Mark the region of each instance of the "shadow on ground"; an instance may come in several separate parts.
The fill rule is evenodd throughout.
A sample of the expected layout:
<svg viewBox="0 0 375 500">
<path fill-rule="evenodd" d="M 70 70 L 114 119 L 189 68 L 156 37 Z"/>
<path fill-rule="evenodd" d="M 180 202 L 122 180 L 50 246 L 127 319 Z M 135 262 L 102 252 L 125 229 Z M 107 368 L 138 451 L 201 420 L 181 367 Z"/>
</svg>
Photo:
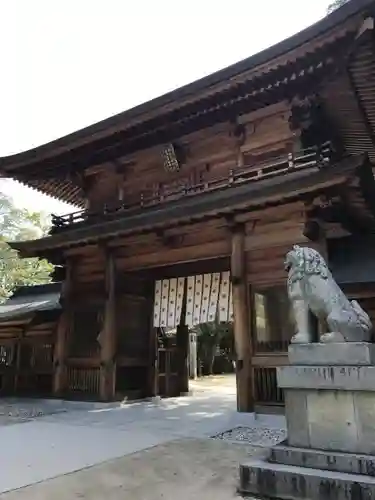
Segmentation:
<svg viewBox="0 0 375 500">
<path fill-rule="evenodd" d="M 121 500 L 125 499 L 138 500 L 231 500 L 238 499 L 236 489 L 238 482 L 238 463 L 247 458 L 250 454 L 263 455 L 264 451 L 247 446 L 206 439 L 186 439 L 171 442 L 71 474 L 53 479 L 12 492 L 0 495 L 0 500 L 73 500 L 77 499 L 98 500 Z"/>
</svg>

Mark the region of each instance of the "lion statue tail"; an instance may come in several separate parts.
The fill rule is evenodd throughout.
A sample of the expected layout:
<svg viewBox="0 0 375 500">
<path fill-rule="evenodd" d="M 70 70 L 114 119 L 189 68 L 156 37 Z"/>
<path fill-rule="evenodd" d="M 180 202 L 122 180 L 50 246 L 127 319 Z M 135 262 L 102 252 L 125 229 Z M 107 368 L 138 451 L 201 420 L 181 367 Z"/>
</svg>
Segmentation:
<svg viewBox="0 0 375 500">
<path fill-rule="evenodd" d="M 371 320 L 369 316 L 362 308 L 356 300 L 351 300 L 351 304 L 358 317 L 360 323 L 362 327 L 365 331 L 370 331 L 372 328 L 372 324 Z"/>
</svg>

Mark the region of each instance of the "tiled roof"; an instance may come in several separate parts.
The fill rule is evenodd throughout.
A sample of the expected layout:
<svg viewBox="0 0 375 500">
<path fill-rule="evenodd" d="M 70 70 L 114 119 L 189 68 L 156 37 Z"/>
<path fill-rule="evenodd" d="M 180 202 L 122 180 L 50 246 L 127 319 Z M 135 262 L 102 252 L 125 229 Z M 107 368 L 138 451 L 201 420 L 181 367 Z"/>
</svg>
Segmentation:
<svg viewBox="0 0 375 500">
<path fill-rule="evenodd" d="M 45 285 L 20 287 L 11 298 L 7 300 L 4 304 L 0 305 L 0 322 L 6 321 L 26 316 L 33 312 L 46 311 L 61 309 L 59 301 L 60 299 L 60 283 L 52 283 Z"/>
</svg>

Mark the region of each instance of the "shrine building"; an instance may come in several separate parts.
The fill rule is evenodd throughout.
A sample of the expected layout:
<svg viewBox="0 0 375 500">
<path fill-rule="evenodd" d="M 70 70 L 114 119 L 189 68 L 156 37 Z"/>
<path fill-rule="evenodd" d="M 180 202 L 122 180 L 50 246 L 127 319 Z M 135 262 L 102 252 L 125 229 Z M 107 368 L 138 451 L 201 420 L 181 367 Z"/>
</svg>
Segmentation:
<svg viewBox="0 0 375 500">
<path fill-rule="evenodd" d="M 237 361 L 237 404 L 240 411 L 283 405 L 283 395 L 276 385 L 276 367 L 288 363 L 286 352 L 294 327 L 285 285 L 284 256 L 293 244 L 313 246 L 325 256 L 338 283 L 351 298 L 356 298 L 375 321 L 375 62 L 375 0 L 352 0 L 309 28 L 256 55 L 153 100 L 37 148 L 0 159 L 0 174 L 78 207 L 74 213 L 53 217 L 50 233 L 41 239 L 9 243 L 22 257 L 44 257 L 56 266 L 52 284 L 18 289 L 0 309 L 0 394 L 23 394 L 110 401 L 125 397 L 174 396 L 188 392 L 188 343 L 190 327 L 212 321 L 233 322 Z M 163 346 L 159 340 L 166 329 L 176 329 L 174 340 Z"/>
</svg>

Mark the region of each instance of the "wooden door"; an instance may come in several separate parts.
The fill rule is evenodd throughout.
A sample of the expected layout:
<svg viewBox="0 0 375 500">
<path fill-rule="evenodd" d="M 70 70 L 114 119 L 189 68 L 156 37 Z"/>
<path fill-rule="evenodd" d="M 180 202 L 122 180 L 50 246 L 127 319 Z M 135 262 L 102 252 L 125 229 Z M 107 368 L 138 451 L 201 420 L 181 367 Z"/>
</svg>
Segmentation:
<svg viewBox="0 0 375 500">
<path fill-rule="evenodd" d="M 117 339 L 116 374 L 116 393 L 120 398 L 136 399 L 150 396 L 150 372 L 154 364 L 150 354 L 150 337 L 151 333 L 150 324 L 150 318 L 152 310 L 152 303 L 146 295 L 126 293 L 118 297 L 117 306 L 117 328 L 118 332 Z"/>
<path fill-rule="evenodd" d="M 286 290 L 286 285 L 282 285 L 254 288 L 251 293 L 252 317 L 252 340 L 253 344 L 252 369 L 252 379 L 255 404 L 259 406 L 280 406 L 284 404 L 283 392 L 277 386 L 276 367 L 288 364 L 287 349 L 295 330 L 294 321 Z"/>
<path fill-rule="evenodd" d="M 158 347 L 157 366 L 157 394 L 163 397 L 174 397 L 179 396 L 179 389 L 178 354 L 178 350 L 176 346 L 169 347 Z"/>
<path fill-rule="evenodd" d="M 51 336 L 44 338 L 23 338 L 19 340 L 17 347 L 15 379 L 15 393 L 20 395 L 35 396 L 49 396 L 52 391 L 53 363 L 53 344 Z"/>
<path fill-rule="evenodd" d="M 66 392 L 69 398 L 93 400 L 99 398 L 100 355 L 100 349 L 99 336 L 103 322 L 103 314 L 104 306 L 102 301 L 91 300 L 86 302 L 80 302 L 76 306 L 71 308 L 71 333 L 68 338 L 68 356 L 66 362 Z"/>
<path fill-rule="evenodd" d="M 14 394 L 16 374 L 17 348 L 17 339 L 1 339 L 0 344 L 0 395 L 10 395 Z"/>
</svg>

